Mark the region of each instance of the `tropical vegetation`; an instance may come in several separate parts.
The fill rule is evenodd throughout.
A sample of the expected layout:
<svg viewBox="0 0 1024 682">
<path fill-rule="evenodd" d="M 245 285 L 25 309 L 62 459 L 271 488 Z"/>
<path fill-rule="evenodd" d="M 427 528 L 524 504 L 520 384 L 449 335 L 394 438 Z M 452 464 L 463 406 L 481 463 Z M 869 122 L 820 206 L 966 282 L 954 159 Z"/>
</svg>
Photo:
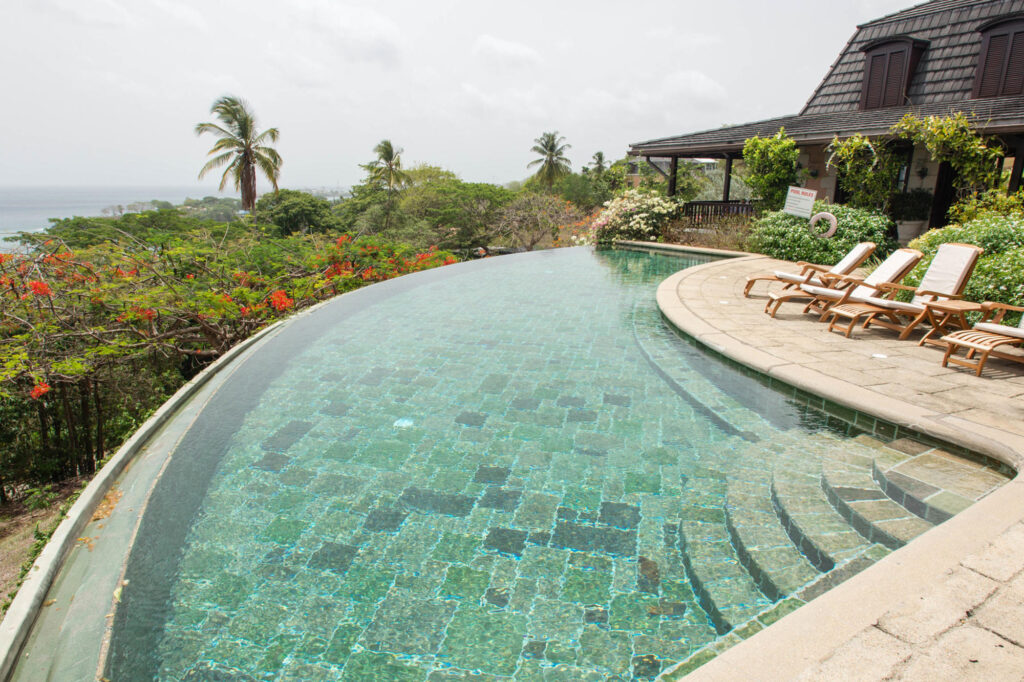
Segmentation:
<svg viewBox="0 0 1024 682">
<path fill-rule="evenodd" d="M 214 169 L 225 167 L 219 186 L 220 191 L 225 188 L 229 180 L 233 181 L 234 187 L 241 192 L 241 203 L 244 210 L 251 211 L 255 206 L 257 168 L 269 181 L 277 191 L 282 160 L 277 151 L 267 144 L 278 141 L 279 133 L 277 128 L 269 128 L 261 132 L 257 131 L 257 121 L 247 102 L 235 96 L 224 96 L 214 102 L 210 112 L 218 118 L 220 123 L 208 122 L 196 124 L 195 131 L 197 135 L 209 133 L 218 139 L 207 155 L 211 157 L 199 172 L 199 179 Z"/>
</svg>

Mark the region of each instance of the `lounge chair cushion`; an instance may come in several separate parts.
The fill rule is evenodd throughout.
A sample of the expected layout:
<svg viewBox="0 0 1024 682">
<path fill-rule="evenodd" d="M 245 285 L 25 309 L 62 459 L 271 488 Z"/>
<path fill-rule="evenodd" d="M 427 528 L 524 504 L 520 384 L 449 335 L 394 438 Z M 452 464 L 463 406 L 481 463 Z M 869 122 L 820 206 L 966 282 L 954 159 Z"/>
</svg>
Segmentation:
<svg viewBox="0 0 1024 682">
<path fill-rule="evenodd" d="M 807 284 L 803 284 L 800 288 L 811 295 L 816 296 L 830 300 L 840 300 L 845 291 Z M 864 303 L 871 293 L 875 293 L 875 288 L 858 285 L 851 294 L 848 301 L 855 302 Z"/>
<path fill-rule="evenodd" d="M 1024 328 L 1018 327 L 1011 327 L 1006 325 L 991 323 L 986 323 L 982 322 L 974 325 L 974 330 L 997 334 L 1005 336 L 1024 339 Z"/>
<path fill-rule="evenodd" d="M 981 251 L 977 246 L 953 243 L 947 243 L 939 246 L 935 256 L 924 275 L 921 282 L 918 286 L 918 290 L 954 295 L 962 291 L 966 279 L 973 269 L 973 263 L 978 257 Z M 919 304 L 927 301 L 934 300 L 934 296 L 926 295 L 916 295 L 912 301 Z"/>
<path fill-rule="evenodd" d="M 775 277 L 783 281 L 798 284 L 807 281 L 812 284 L 823 286 L 824 284 L 817 276 L 813 276 L 808 280 L 806 275 L 795 273 L 780 271 L 774 271 Z"/>
<path fill-rule="evenodd" d="M 902 311 L 915 315 L 924 311 L 925 306 L 915 303 L 911 303 L 871 296 L 866 298 L 864 302 L 873 305 L 889 310 Z"/>
</svg>

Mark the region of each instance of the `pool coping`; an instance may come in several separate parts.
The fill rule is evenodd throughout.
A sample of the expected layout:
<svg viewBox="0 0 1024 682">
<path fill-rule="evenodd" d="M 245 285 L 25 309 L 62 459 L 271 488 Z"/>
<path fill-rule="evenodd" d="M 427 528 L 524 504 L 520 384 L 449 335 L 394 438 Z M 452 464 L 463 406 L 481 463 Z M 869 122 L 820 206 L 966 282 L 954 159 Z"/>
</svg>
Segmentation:
<svg viewBox="0 0 1024 682">
<path fill-rule="evenodd" d="M 937 591 L 964 560 L 983 551 L 1011 527 L 1024 521 L 1024 477 L 1019 474 L 1010 482 L 957 515 L 760 632 L 729 649 L 685 677 L 692 680 L 795 679 L 828 658 L 901 605 L 919 604 Z M 767 353 L 719 328 L 700 315 L 699 303 L 685 303 L 678 291 L 685 279 L 703 275 L 707 270 L 742 261 L 774 261 L 763 255 L 729 253 L 733 258 L 689 268 L 667 278 L 657 289 L 657 303 L 667 321 L 700 345 L 767 376 L 839 404 L 992 457 L 1020 472 L 1024 466 L 1024 439 L 967 419 L 928 409 L 825 374 Z"/>
<path fill-rule="evenodd" d="M 9 679 L 31 631 L 47 594 L 81 533 L 91 521 L 95 510 L 127 467 L 149 442 L 188 401 L 219 373 L 231 366 L 233 361 L 253 346 L 282 330 L 285 325 L 318 309 L 333 301 L 335 297 L 318 303 L 271 324 L 234 346 L 180 388 L 152 414 L 106 462 L 81 492 L 33 563 L 0 623 L 0 681 Z"/>
</svg>

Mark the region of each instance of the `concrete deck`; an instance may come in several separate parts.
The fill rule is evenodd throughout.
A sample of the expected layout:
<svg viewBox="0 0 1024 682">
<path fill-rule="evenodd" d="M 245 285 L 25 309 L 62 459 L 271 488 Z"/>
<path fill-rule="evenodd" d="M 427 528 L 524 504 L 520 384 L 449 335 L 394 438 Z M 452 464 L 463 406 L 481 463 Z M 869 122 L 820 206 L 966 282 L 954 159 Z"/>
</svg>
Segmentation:
<svg viewBox="0 0 1024 682">
<path fill-rule="evenodd" d="M 849 680 L 1024 679 L 1024 479 L 1019 475 L 1009 483 L 846 582 L 687 675 L 686 680 Z M 774 320 L 762 312 L 769 288 L 757 283 L 749 300 L 741 295 L 747 275 L 794 267 L 762 256 L 746 256 L 688 269 L 666 280 L 658 289 L 658 305 L 673 324 L 708 347 L 740 363 L 825 398 L 991 456 L 1020 471 L 1024 462 L 1024 366 L 992 358 L 980 378 L 964 368 L 941 368 L 942 350 L 915 344 L 921 333 L 900 342 L 890 330 L 856 330 L 850 340 L 831 332 L 797 303 L 784 304 Z"/>
</svg>

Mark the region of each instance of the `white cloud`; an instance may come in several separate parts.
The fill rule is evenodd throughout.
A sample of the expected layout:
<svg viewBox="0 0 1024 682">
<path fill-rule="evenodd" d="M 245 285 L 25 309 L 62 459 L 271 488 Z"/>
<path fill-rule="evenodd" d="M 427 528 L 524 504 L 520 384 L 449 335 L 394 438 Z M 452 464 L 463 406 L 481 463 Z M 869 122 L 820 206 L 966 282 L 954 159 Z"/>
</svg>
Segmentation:
<svg viewBox="0 0 1024 682">
<path fill-rule="evenodd" d="M 402 33 L 398 25 L 386 16 L 369 8 L 340 4 L 323 0 L 304 0 L 294 6 L 296 20 L 303 26 L 317 35 L 320 41 L 342 57 L 355 62 L 374 63 L 387 67 L 397 67 L 402 61 Z M 299 50 L 305 49 L 303 44 L 297 44 Z"/>
<path fill-rule="evenodd" d="M 694 70 L 684 70 L 670 73 L 665 76 L 662 83 L 664 95 L 666 99 L 688 100 L 692 99 L 702 103 L 722 103 L 726 98 L 727 93 L 724 87 L 716 81 L 702 72 Z"/>
<path fill-rule="evenodd" d="M 50 0 L 48 4 L 50 9 L 57 11 L 64 18 L 70 20 L 74 23 L 86 26 L 117 29 L 131 28 L 137 25 L 137 21 L 126 8 L 114 0 Z"/>
<path fill-rule="evenodd" d="M 497 38 L 486 33 L 477 38 L 471 53 L 476 57 L 490 61 L 500 66 L 510 66 L 517 67 L 539 65 L 542 61 L 541 55 L 534 49 L 524 44 Z"/>
<path fill-rule="evenodd" d="M 155 7 L 174 19 L 181 23 L 192 27 L 204 33 L 209 33 L 209 24 L 199 11 L 191 7 L 172 0 L 150 0 Z"/>
<path fill-rule="evenodd" d="M 472 106 L 478 110 L 490 115 L 497 115 L 501 118 L 517 119 L 546 120 L 549 115 L 548 108 L 542 100 L 540 93 L 536 89 L 506 88 L 486 92 L 469 83 L 462 83 L 462 91 Z"/>
</svg>

